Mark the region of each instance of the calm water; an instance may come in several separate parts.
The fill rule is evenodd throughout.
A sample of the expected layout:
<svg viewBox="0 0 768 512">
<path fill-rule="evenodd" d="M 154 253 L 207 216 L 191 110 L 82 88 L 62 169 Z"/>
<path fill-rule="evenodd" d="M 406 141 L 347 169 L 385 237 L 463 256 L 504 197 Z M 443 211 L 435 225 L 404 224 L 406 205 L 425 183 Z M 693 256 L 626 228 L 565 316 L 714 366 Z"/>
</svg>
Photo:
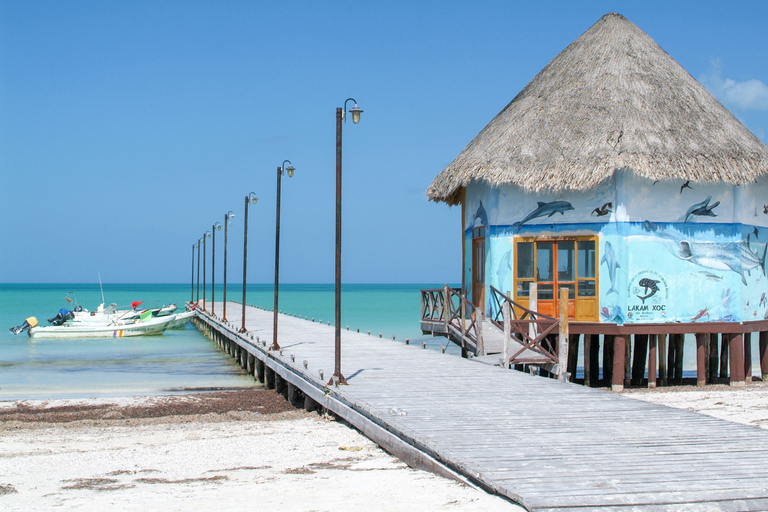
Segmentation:
<svg viewBox="0 0 768 512">
<path fill-rule="evenodd" d="M 32 340 L 25 334 L 14 336 L 8 328 L 21 324 L 27 317 L 35 316 L 42 326 L 63 307 L 73 308 L 65 301 L 68 296 L 87 309 L 94 310 L 102 300 L 98 284 L 0 284 L 0 400 L 145 395 L 201 389 L 253 386 L 253 378 L 245 375 L 229 356 L 220 351 L 190 323 L 185 330 L 168 331 L 162 336 L 143 336 L 123 339 L 101 338 L 84 339 Z M 424 339 L 432 349 L 446 343 L 445 338 L 422 338 L 419 328 L 420 308 L 420 289 L 442 286 L 410 284 L 406 285 L 344 285 L 342 299 L 342 326 L 392 339 L 393 334 L 398 341 Z M 280 310 L 333 324 L 334 306 L 334 285 L 280 285 Z M 176 302 L 181 306 L 192 297 L 190 284 L 114 285 L 104 284 L 104 301 L 126 308 L 134 300 L 144 301 L 145 307 L 156 307 Z M 271 309 L 273 302 L 272 285 L 248 285 L 247 303 Z M 228 300 L 242 300 L 242 285 L 228 285 Z M 222 300 L 222 289 L 217 284 L 216 299 Z"/>
</svg>

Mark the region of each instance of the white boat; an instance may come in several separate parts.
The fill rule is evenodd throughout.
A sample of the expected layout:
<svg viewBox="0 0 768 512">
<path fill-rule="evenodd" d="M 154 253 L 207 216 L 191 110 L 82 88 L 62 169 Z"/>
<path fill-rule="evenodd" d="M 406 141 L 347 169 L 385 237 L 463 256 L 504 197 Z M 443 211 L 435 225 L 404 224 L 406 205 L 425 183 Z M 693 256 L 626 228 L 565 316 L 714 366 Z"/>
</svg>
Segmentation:
<svg viewBox="0 0 768 512">
<path fill-rule="evenodd" d="M 176 314 L 158 318 L 152 318 L 148 320 L 122 323 L 123 322 L 114 322 L 108 323 L 92 321 L 80 322 L 68 322 L 62 325 L 54 326 L 40 326 L 29 328 L 28 333 L 30 338 L 74 338 L 97 337 L 123 337 L 147 335 L 161 335 L 176 318 Z"/>
<path fill-rule="evenodd" d="M 195 315 L 194 311 L 184 311 L 186 312 L 179 313 L 175 315 L 175 319 L 168 325 L 167 329 L 183 329 L 188 321 Z"/>
<path fill-rule="evenodd" d="M 174 303 L 167 306 L 164 306 L 156 310 L 153 309 L 152 312 L 153 316 L 158 317 L 167 316 L 173 313 L 177 309 L 177 305 L 178 304 Z"/>
</svg>

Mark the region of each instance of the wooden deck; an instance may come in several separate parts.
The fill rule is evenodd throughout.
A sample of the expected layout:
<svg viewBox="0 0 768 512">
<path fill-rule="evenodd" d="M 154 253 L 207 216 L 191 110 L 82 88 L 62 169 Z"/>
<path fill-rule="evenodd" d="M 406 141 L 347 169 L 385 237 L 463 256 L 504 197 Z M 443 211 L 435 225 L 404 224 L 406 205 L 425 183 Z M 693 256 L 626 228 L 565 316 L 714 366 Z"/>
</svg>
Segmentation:
<svg viewBox="0 0 768 512">
<path fill-rule="evenodd" d="M 228 345 L 231 354 L 246 354 L 233 344 L 237 343 L 286 383 L 341 417 L 408 464 L 461 480 L 504 496 L 532 511 L 603 510 L 768 510 L 768 431 L 628 398 L 616 394 L 496 367 L 398 342 L 347 331 L 342 331 L 342 372 L 350 386 L 325 387 L 334 370 L 334 327 L 284 315 L 280 315 L 280 342 L 282 354 L 264 350 L 272 341 L 272 312 L 249 307 L 247 313 L 247 335 L 236 334 L 242 313 L 239 304 L 227 303 L 227 315 L 234 325 L 228 326 L 200 311 L 203 329 Z"/>
</svg>

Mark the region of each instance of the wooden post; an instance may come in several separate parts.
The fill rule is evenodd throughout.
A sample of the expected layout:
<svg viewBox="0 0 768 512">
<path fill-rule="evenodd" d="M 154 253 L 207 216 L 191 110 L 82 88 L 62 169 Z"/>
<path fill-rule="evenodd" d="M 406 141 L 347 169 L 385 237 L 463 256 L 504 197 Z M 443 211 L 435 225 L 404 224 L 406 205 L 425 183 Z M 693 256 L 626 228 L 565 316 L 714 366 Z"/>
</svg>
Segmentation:
<svg viewBox="0 0 768 512">
<path fill-rule="evenodd" d="M 583 354 L 584 361 L 584 386 L 592 387 L 591 376 L 592 375 L 591 368 L 591 345 L 593 342 L 593 336 L 589 334 L 584 334 L 584 356 Z"/>
<path fill-rule="evenodd" d="M 709 340 L 708 379 L 708 383 L 714 383 L 718 377 L 719 361 L 719 354 L 718 337 L 717 333 L 709 333 Z"/>
<path fill-rule="evenodd" d="M 636 334 L 634 337 L 634 352 L 632 368 L 632 386 L 641 386 L 644 377 L 646 366 L 646 355 L 648 347 L 648 334 Z"/>
<path fill-rule="evenodd" d="M 659 376 L 660 385 L 665 386 L 667 382 L 667 334 L 662 334 L 658 336 L 657 344 L 658 346 Z"/>
<path fill-rule="evenodd" d="M 568 351 L 568 339 L 569 335 L 568 322 L 568 309 L 569 289 L 563 286 L 560 290 L 560 308 L 559 329 L 558 352 L 558 381 L 565 381 L 565 373 L 567 373 Z"/>
<path fill-rule="evenodd" d="M 504 301 L 502 307 L 504 331 L 504 336 L 502 358 L 502 368 L 509 369 L 509 354 L 510 332 L 510 315 L 511 317 L 510 308 L 510 304 L 508 301 Z"/>
<path fill-rule="evenodd" d="M 745 380 L 746 384 L 750 384 L 752 381 L 752 365 L 751 332 L 745 332 L 744 335 L 744 362 Z"/>
<path fill-rule="evenodd" d="M 735 387 L 741 387 L 745 386 L 744 366 L 743 355 L 743 338 L 741 333 L 733 333 L 729 335 L 730 369 L 730 386 Z"/>
<path fill-rule="evenodd" d="M 675 376 L 675 383 L 679 385 L 682 383 L 682 377 L 684 357 L 684 334 L 676 334 L 676 343 Z"/>
<path fill-rule="evenodd" d="M 760 332 L 759 337 L 759 345 L 760 363 L 762 380 L 764 381 L 768 380 L 768 332 Z"/>
<path fill-rule="evenodd" d="M 622 392 L 624 389 L 624 376 L 625 364 L 626 342 L 625 338 L 618 334 L 614 339 L 614 360 L 612 380 L 612 392 Z"/>
<path fill-rule="evenodd" d="M 485 356 L 484 348 L 483 333 L 482 327 L 482 323 L 484 319 L 484 312 L 479 307 L 477 311 L 479 318 L 476 325 L 477 333 L 477 356 Z"/>
<path fill-rule="evenodd" d="M 696 333 L 697 359 L 697 386 L 702 387 L 706 385 L 706 344 L 708 335 L 704 333 Z"/>
<path fill-rule="evenodd" d="M 599 373 L 600 367 L 599 362 L 599 358 L 600 340 L 599 335 L 592 335 L 592 341 L 590 345 L 590 357 L 591 361 L 590 366 L 590 379 L 594 386 L 599 386 Z"/>
<path fill-rule="evenodd" d="M 614 336 L 610 335 L 603 335 L 603 378 L 605 387 L 611 387 L 612 380 L 613 364 L 614 356 L 613 352 L 614 346 Z"/>
<path fill-rule="evenodd" d="M 630 376 L 631 378 L 631 344 L 632 336 L 628 334 L 625 338 L 624 367 L 624 387 L 626 388 L 630 387 L 631 383 Z"/>
<path fill-rule="evenodd" d="M 572 334 L 569 336 L 568 353 L 568 371 L 570 374 L 570 382 L 575 382 L 576 375 L 577 371 L 578 355 L 579 346 L 580 340 L 581 335 L 577 334 Z"/>
<path fill-rule="evenodd" d="M 444 327 L 446 335 L 449 335 L 449 309 L 448 305 L 450 300 L 449 290 L 449 286 L 444 284 L 443 297 L 442 312 L 444 319 Z"/>
<path fill-rule="evenodd" d="M 727 335 L 723 333 L 724 334 L 720 334 L 721 344 L 719 377 L 722 379 L 728 378 L 729 358 L 729 347 L 730 343 Z"/>
<path fill-rule="evenodd" d="M 538 283 L 532 282 L 529 289 L 529 310 L 537 313 L 537 301 L 538 297 L 537 284 Z M 537 335 L 537 327 L 536 323 L 529 323 L 529 336 L 533 339 L 535 339 Z M 529 316 L 529 320 L 534 320 L 533 315 Z"/>
<path fill-rule="evenodd" d="M 648 342 L 648 388 L 652 389 L 656 388 L 656 379 L 657 344 L 657 335 L 650 335 Z"/>
</svg>

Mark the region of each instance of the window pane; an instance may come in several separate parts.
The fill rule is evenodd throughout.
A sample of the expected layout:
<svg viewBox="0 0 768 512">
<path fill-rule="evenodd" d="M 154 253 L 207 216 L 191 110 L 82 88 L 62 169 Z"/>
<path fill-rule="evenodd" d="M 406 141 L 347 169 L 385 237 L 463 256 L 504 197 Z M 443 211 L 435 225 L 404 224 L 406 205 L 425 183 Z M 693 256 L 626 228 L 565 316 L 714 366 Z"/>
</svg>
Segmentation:
<svg viewBox="0 0 768 512">
<path fill-rule="evenodd" d="M 553 244 L 550 242 L 542 242 L 537 244 L 536 253 L 537 281 L 553 281 Z"/>
<path fill-rule="evenodd" d="M 554 298 L 554 294 L 553 290 L 554 286 L 553 284 L 538 284 L 538 300 L 551 300 Z"/>
<path fill-rule="evenodd" d="M 528 297 L 530 293 L 530 287 L 531 281 L 519 281 L 517 284 L 516 296 L 521 297 Z"/>
<path fill-rule="evenodd" d="M 575 283 L 558 283 L 558 287 L 557 291 L 558 299 L 559 301 L 560 289 L 563 288 L 568 288 L 568 294 L 569 300 L 574 300 L 575 298 Z"/>
<path fill-rule="evenodd" d="M 534 279 L 534 263 L 533 242 L 519 242 L 517 245 L 517 278 L 524 279 Z"/>
<path fill-rule="evenodd" d="M 575 260 L 574 241 L 564 241 L 557 244 L 558 258 L 558 281 L 575 281 Z"/>
<path fill-rule="evenodd" d="M 578 297 L 596 297 L 596 288 L 594 280 L 580 280 L 578 283 Z"/>
<path fill-rule="evenodd" d="M 595 271 L 595 242 L 592 240 L 588 241 L 578 241 L 578 277 L 583 278 L 593 278 L 596 276 Z"/>
</svg>

